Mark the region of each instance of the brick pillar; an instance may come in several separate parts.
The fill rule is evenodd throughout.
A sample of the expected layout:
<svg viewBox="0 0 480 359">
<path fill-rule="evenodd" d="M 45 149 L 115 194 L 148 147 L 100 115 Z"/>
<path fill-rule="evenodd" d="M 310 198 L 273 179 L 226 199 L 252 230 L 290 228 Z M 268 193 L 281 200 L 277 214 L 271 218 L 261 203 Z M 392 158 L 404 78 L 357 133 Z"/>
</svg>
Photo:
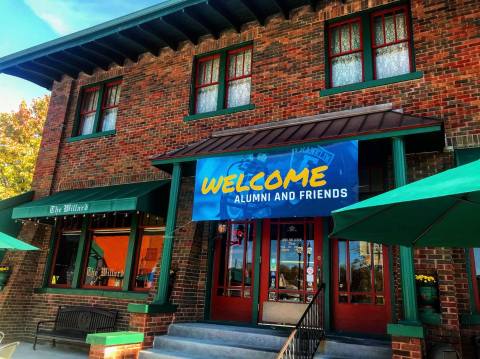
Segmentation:
<svg viewBox="0 0 480 359">
<path fill-rule="evenodd" d="M 60 82 L 54 82 L 47 116 L 43 132 L 41 145 L 37 159 L 32 186 L 36 198 L 48 196 L 52 188 L 55 174 L 56 163 L 60 147 L 65 121 L 69 107 L 69 101 L 72 84 L 72 80 L 64 79 Z"/>
<path fill-rule="evenodd" d="M 169 325 L 173 322 L 175 316 L 174 313 L 144 314 L 146 313 L 130 313 L 129 330 L 137 332 L 141 332 L 145 335 L 143 344 L 143 348 L 149 348 L 153 347 L 153 342 L 155 335 L 160 335 L 166 333 Z"/>
<path fill-rule="evenodd" d="M 424 343 L 423 339 L 417 338 L 406 337 L 396 336 L 392 336 L 392 359 L 419 359 L 423 358 Z"/>
<path fill-rule="evenodd" d="M 96 344 L 90 346 L 89 359 L 138 359 L 140 350 L 143 348 L 140 342 L 135 344 L 115 345 L 102 345 Z"/>
</svg>

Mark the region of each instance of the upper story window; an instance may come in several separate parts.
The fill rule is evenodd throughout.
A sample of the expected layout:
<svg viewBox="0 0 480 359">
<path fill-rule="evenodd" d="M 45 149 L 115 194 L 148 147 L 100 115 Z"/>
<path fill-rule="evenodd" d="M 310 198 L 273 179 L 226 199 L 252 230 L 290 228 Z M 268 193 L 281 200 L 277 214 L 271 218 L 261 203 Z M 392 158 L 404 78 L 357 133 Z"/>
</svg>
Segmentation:
<svg viewBox="0 0 480 359">
<path fill-rule="evenodd" d="M 74 136 L 83 136 L 103 132 L 115 130 L 116 119 L 117 115 L 121 89 L 121 80 L 116 80 L 83 88 L 81 93 L 81 97 L 78 120 L 74 132 Z"/>
<path fill-rule="evenodd" d="M 371 80 L 388 78 L 413 72 L 412 46 L 409 25 L 408 8 L 402 5 L 384 10 L 368 13 L 343 21 L 330 23 L 328 27 L 328 54 L 329 68 L 328 72 L 330 87 L 337 87 Z"/>
<path fill-rule="evenodd" d="M 197 114 L 211 112 L 229 108 L 233 108 L 250 104 L 251 82 L 252 46 L 248 46 L 233 50 L 226 50 L 210 55 L 198 58 L 196 64 L 194 88 L 193 113 Z"/>
</svg>

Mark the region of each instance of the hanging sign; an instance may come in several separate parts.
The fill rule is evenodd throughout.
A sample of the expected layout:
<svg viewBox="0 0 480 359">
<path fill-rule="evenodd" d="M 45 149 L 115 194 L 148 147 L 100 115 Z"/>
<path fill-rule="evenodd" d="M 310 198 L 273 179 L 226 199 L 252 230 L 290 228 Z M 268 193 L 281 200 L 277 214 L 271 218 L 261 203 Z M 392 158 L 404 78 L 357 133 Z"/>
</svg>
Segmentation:
<svg viewBox="0 0 480 359">
<path fill-rule="evenodd" d="M 300 147 L 274 152 L 256 153 L 201 159 L 197 161 L 194 198 L 193 217 L 194 221 L 210 220 L 299 217 L 329 216 L 332 211 L 354 203 L 358 200 L 358 141 L 347 141 L 324 146 L 316 145 Z"/>
</svg>

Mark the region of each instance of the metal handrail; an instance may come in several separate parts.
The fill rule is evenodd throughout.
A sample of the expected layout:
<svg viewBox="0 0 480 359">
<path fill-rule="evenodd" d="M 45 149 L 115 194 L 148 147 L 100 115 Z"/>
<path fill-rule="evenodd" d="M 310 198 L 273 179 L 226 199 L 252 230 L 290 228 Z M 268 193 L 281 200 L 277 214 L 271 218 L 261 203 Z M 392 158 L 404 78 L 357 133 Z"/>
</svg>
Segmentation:
<svg viewBox="0 0 480 359">
<path fill-rule="evenodd" d="M 313 358 L 320 343 L 325 338 L 324 323 L 324 285 L 322 284 L 317 291 L 302 316 L 289 336 L 277 356 L 277 359 L 309 359 Z"/>
</svg>

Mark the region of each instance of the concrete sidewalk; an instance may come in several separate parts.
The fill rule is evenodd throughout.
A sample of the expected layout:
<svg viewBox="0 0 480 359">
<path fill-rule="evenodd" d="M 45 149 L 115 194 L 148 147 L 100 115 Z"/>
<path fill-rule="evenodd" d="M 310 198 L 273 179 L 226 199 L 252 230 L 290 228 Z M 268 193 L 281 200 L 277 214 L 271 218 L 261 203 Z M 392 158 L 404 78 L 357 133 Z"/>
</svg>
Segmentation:
<svg viewBox="0 0 480 359">
<path fill-rule="evenodd" d="M 37 344 L 37 348 L 34 352 L 32 343 L 25 342 L 21 342 L 21 343 L 13 355 L 13 359 L 84 359 L 88 358 L 88 347 L 85 347 L 85 349 L 80 348 L 71 346 L 59 344 L 58 343 L 56 347 L 52 347 L 51 344 L 43 343 Z"/>
</svg>

